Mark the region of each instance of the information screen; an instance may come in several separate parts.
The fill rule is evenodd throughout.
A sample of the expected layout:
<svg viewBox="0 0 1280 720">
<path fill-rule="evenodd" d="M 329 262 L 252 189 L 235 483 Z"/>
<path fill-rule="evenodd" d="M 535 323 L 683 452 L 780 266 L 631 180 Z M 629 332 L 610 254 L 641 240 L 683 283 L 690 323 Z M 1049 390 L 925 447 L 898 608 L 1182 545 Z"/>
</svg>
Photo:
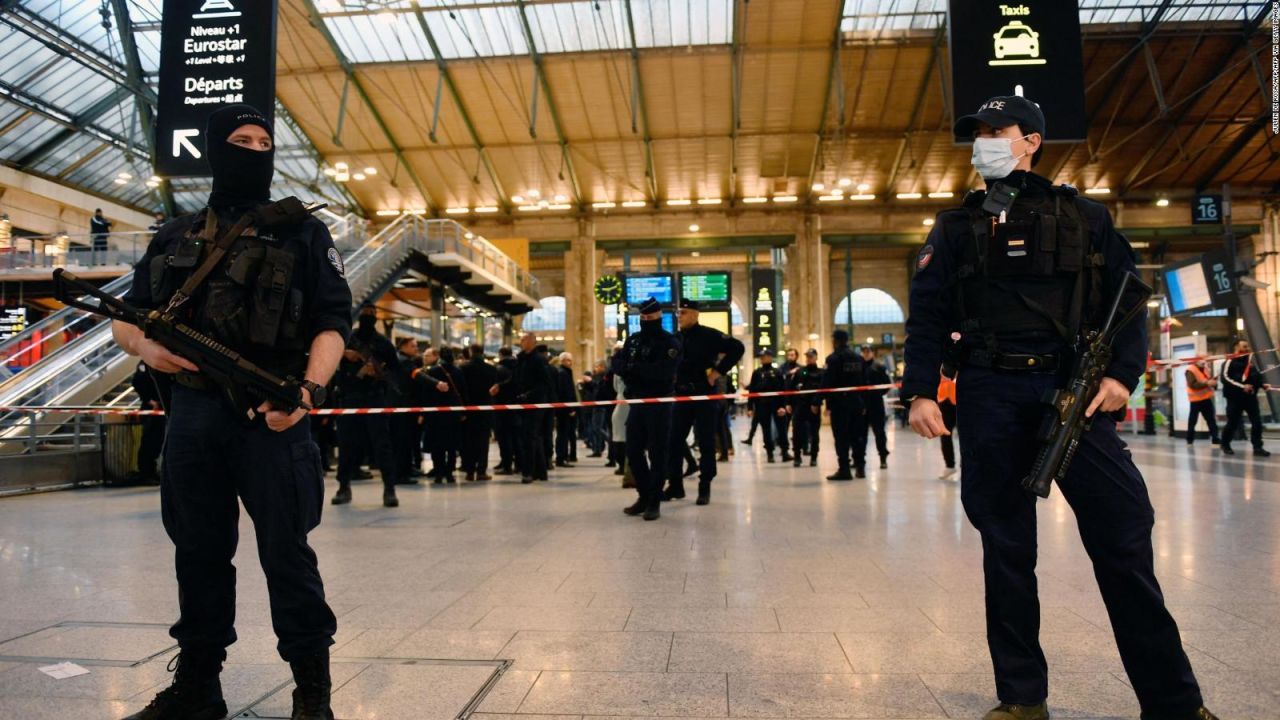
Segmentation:
<svg viewBox="0 0 1280 720">
<path fill-rule="evenodd" d="M 1165 269 L 1164 278 L 1172 313 L 1190 312 L 1212 307 L 1212 299 L 1200 261 L 1197 259 L 1188 264 Z"/>
<path fill-rule="evenodd" d="M 627 304 L 636 308 L 651 296 L 666 307 L 674 304 L 673 275 L 664 273 L 657 274 L 627 275 L 624 279 L 626 300 Z"/>
<path fill-rule="evenodd" d="M 730 315 L 729 311 L 702 311 L 699 315 L 699 324 L 718 330 L 726 334 L 730 334 Z"/>
<path fill-rule="evenodd" d="M 710 272 L 708 273 L 682 273 L 680 277 L 681 291 L 681 298 L 706 303 L 727 305 L 730 301 L 730 277 L 728 273 L 720 272 Z"/>
<path fill-rule="evenodd" d="M 27 307 L 5 307 L 0 314 L 0 341 L 7 340 L 25 330 L 27 323 Z"/>
<path fill-rule="evenodd" d="M 676 323 L 674 314 L 665 311 L 662 316 L 662 325 L 665 330 L 672 333 L 676 332 Z M 640 317 L 636 314 L 630 314 L 628 317 L 627 331 L 629 335 L 640 331 Z"/>
</svg>

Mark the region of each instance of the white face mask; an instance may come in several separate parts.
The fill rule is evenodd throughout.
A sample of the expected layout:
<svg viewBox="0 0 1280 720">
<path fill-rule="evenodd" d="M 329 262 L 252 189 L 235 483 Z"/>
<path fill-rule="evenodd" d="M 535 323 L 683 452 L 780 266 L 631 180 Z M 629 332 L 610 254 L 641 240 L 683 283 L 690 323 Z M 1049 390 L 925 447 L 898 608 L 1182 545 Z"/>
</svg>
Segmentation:
<svg viewBox="0 0 1280 720">
<path fill-rule="evenodd" d="M 975 138 L 972 152 L 971 161 L 974 167 L 984 179 L 999 179 L 1004 178 L 1014 171 L 1018 162 L 1026 153 L 1018 156 L 1014 156 L 1011 149 L 1012 139 L 999 137 L 995 138 Z M 1024 139 L 1030 136 L 1023 136 L 1017 139 Z"/>
</svg>

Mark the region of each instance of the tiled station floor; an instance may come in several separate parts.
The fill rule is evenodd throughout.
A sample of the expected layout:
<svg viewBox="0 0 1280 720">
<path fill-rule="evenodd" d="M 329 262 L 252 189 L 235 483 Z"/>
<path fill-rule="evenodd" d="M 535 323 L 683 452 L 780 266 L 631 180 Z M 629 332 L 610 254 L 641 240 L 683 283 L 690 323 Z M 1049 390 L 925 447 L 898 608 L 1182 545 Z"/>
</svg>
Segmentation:
<svg viewBox="0 0 1280 720">
<path fill-rule="evenodd" d="M 895 431 L 890 468 L 849 484 L 824 481 L 834 462 L 828 434 L 819 469 L 765 464 L 763 452 L 743 447 L 721 470 L 712 505 L 699 509 L 689 500 L 665 505 L 661 522 L 646 523 L 619 512 L 633 497 L 597 459 L 555 474 L 553 482 L 524 486 L 507 478 L 481 485 L 402 487 L 400 509 L 383 510 L 375 483 L 356 484 L 353 505 L 326 509 L 323 524 L 312 536 L 340 628 L 334 652 L 335 709 L 340 719 L 433 720 L 468 716 L 482 720 L 619 717 L 734 718 L 978 718 L 995 700 L 983 629 L 980 544 L 961 511 L 958 483 L 942 480 L 939 447 Z M 168 681 L 165 665 L 176 651 L 165 630 L 177 612 L 171 548 L 162 528 L 156 489 L 87 489 L 0 500 L 0 718 L 17 720 L 122 718 Z M 1224 458 L 1204 442 L 1192 450 L 1166 437 L 1130 440 L 1158 510 L 1155 538 L 1159 575 L 1211 707 L 1225 718 L 1280 718 L 1280 459 Z M 1043 641 L 1052 671 L 1051 707 L 1056 717 L 1138 717 L 1070 510 L 1057 494 L 1039 510 Z M 275 654 L 262 577 L 246 517 L 239 556 L 239 636 L 223 677 L 228 704 L 243 717 L 287 717 L 288 669 Z M 87 667 L 89 675 L 54 681 L 36 669 L 66 659 Z"/>
</svg>

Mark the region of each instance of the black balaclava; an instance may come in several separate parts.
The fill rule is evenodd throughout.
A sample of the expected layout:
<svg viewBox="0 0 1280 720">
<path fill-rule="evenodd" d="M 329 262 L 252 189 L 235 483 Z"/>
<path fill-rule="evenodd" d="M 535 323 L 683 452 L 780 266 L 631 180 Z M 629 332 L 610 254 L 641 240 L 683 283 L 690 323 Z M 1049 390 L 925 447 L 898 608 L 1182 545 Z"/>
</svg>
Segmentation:
<svg viewBox="0 0 1280 720">
<path fill-rule="evenodd" d="M 372 334 L 376 334 L 376 323 L 377 321 L 376 312 L 369 312 L 363 309 L 358 316 L 357 332 L 362 338 L 366 338 Z"/>
<path fill-rule="evenodd" d="M 213 175 L 213 187 L 209 200 L 210 207 L 239 207 L 255 205 L 269 200 L 274 167 L 274 148 L 269 151 L 257 151 L 231 144 L 228 139 L 237 128 L 247 124 L 260 126 L 273 138 L 273 129 L 270 121 L 254 107 L 244 104 L 237 104 L 221 108 L 209 115 L 206 131 L 206 156 Z"/>
</svg>

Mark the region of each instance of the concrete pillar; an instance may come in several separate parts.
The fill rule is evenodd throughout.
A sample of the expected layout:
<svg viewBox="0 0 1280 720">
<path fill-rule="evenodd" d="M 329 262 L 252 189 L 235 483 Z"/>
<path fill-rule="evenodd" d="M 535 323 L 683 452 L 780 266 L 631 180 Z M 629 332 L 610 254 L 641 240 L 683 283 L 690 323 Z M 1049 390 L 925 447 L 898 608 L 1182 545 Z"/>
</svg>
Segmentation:
<svg viewBox="0 0 1280 720">
<path fill-rule="evenodd" d="M 594 359 L 603 357 L 604 349 L 603 306 L 594 299 L 594 283 L 601 273 L 605 258 L 604 253 L 596 248 L 593 222 L 582 218 L 578 223 L 578 233 L 571 239 L 570 248 L 564 255 L 564 295 L 566 299 L 566 316 L 565 349 L 575 356 L 577 372 L 589 368 Z"/>
<path fill-rule="evenodd" d="M 1254 270 L 1253 275 L 1260 282 L 1270 284 L 1269 289 L 1257 291 L 1256 295 L 1261 312 L 1272 339 L 1280 338 L 1280 255 L 1266 255 Z M 1264 206 L 1260 226 L 1260 233 L 1253 238 L 1255 254 L 1274 253 L 1280 251 L 1280 206 L 1268 204 Z"/>
<path fill-rule="evenodd" d="M 810 346 L 822 350 L 827 346 L 831 327 L 828 293 L 830 279 L 827 272 L 828 250 L 821 241 L 821 218 L 813 214 L 805 214 L 797 229 L 795 244 L 788 248 L 788 262 L 785 274 L 786 287 L 790 290 L 790 327 L 786 343 L 802 352 Z"/>
</svg>

